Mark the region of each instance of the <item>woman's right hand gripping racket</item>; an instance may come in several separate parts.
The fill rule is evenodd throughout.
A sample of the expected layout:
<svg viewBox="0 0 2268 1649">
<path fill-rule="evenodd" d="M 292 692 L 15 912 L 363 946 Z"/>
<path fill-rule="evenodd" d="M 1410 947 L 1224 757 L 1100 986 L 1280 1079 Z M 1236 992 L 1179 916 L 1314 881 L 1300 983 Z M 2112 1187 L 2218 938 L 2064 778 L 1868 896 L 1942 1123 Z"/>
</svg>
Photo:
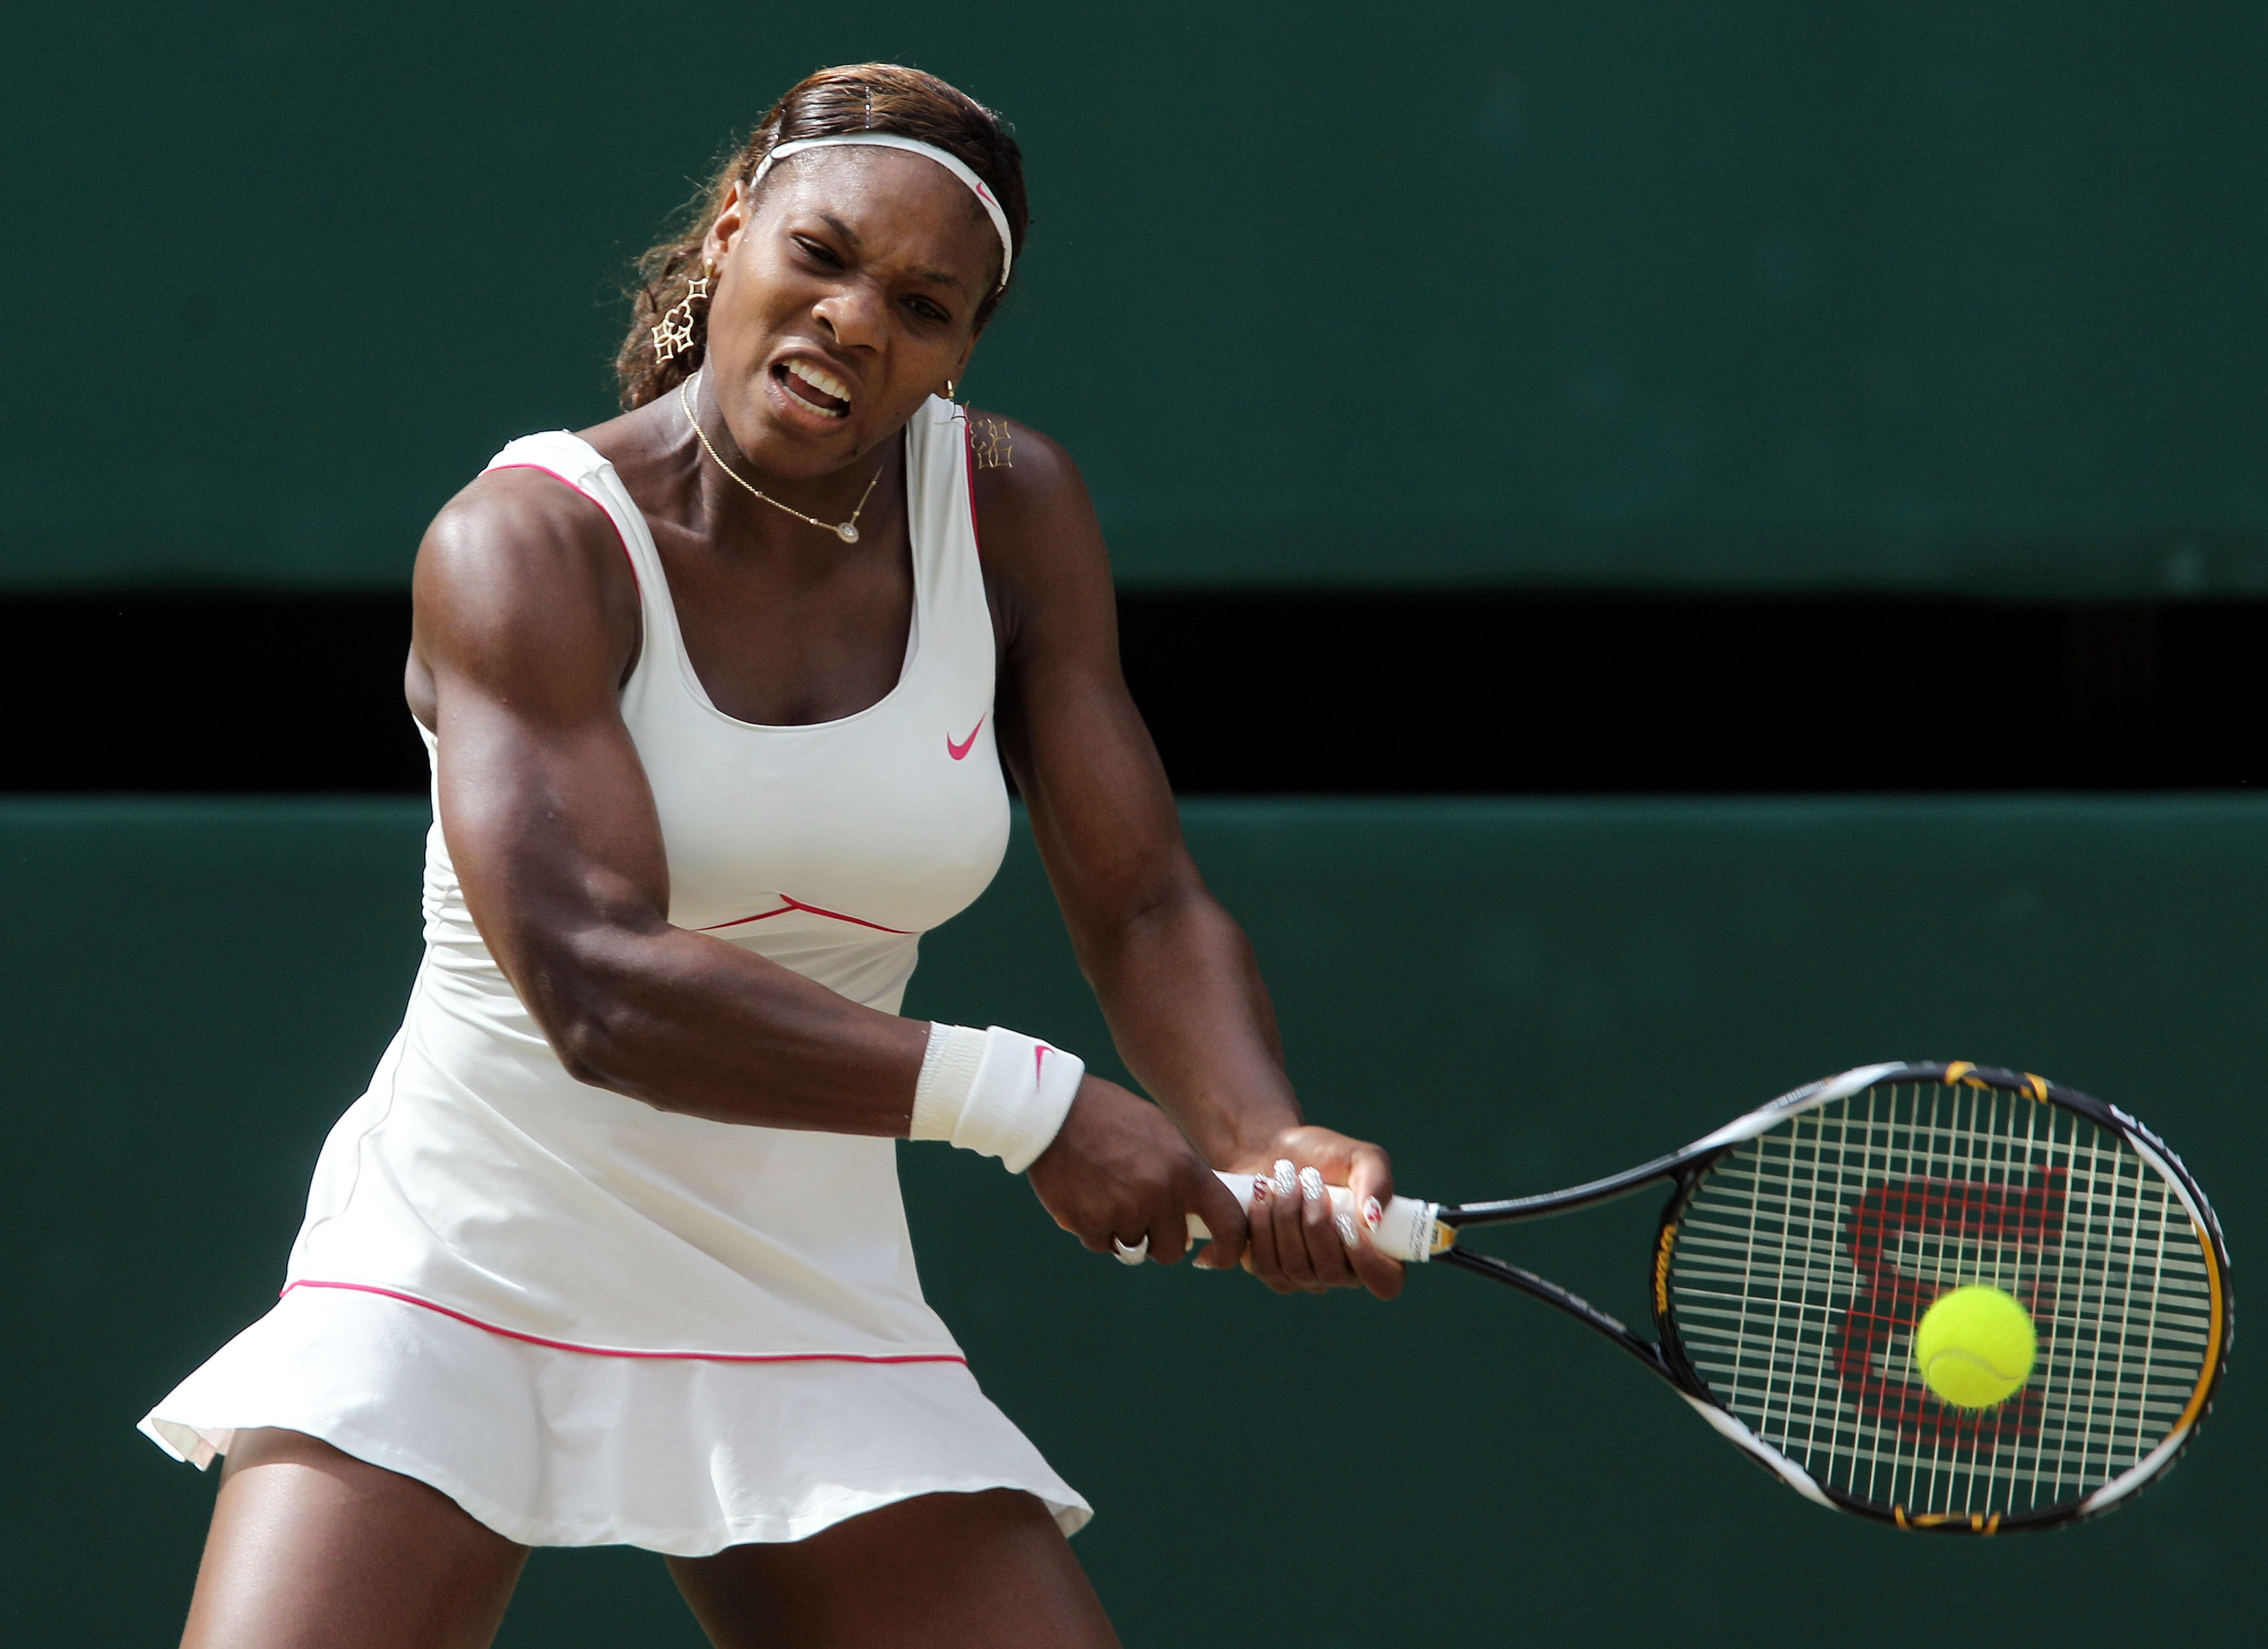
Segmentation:
<svg viewBox="0 0 2268 1649">
<path fill-rule="evenodd" d="M 2222 1373 L 2232 1330 L 2228 1263 L 2215 1217 L 2178 1158 L 2131 1115 L 2036 1077 L 1956 1062 L 1867 1065 L 1792 1092 L 1674 1153 L 1606 1179 L 1547 1195 L 1447 1206 L 1396 1196 L 1372 1240 L 1410 1263 L 1438 1260 L 1526 1292 L 1601 1332 L 1675 1388 L 1715 1429 L 1810 1500 L 1908 1528 L 1984 1534 L 2065 1524 L 2109 1509 L 2164 1471 L 2195 1432 Z M 1658 1179 L 1672 1185 L 1648 1259 L 1656 1343 L 1541 1276 L 1459 1244 L 1465 1229 L 1559 1214 L 1620 1196 Z M 1916 1335 L 1933 1306 L 1956 1289 L 1967 1289 L 1969 1347 L 1958 1305 Z M 1220 1176 L 1248 1200 L 1249 1176 Z M 1927 1384 L 1916 1359 L 1917 1337 L 1933 1368 Z"/>
</svg>

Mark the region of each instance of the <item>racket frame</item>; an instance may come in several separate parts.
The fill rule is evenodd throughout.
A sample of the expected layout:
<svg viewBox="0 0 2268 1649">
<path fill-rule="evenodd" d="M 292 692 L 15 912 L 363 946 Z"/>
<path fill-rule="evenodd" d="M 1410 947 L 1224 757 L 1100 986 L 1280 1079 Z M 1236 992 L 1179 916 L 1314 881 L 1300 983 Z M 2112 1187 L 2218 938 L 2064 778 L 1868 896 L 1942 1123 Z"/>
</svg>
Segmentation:
<svg viewBox="0 0 2268 1649">
<path fill-rule="evenodd" d="M 2217 1217 L 2179 1157 L 2144 1124 L 2118 1108 L 2032 1074 L 1961 1062 L 1888 1062 L 1858 1067 L 1790 1091 L 1676 1152 L 1606 1178 L 1534 1196 L 1428 1207 L 1435 1230 L 1429 1257 L 1523 1292 L 1602 1334 L 1676 1390 L 1708 1423 L 1757 1464 L 1816 1504 L 1910 1530 L 1976 1535 L 2065 1526 L 2105 1512 L 2161 1475 L 2195 1435 L 2224 1375 L 2235 1325 L 2228 1256 Z M 1688 1204 L 1706 1171 L 1726 1154 L 1789 1118 L 1878 1085 L 1933 1082 L 2002 1091 L 2063 1108 L 2123 1139 L 2170 1184 L 2191 1218 L 2205 1258 L 2213 1311 L 2211 1331 L 2199 1382 L 2174 1429 L 2141 1461 L 2074 1502 L 2020 1513 L 1911 1514 L 1823 1483 L 1756 1434 L 1717 1398 L 1689 1355 L 1672 1320 L 1668 1281 L 1675 1240 Z M 1658 1340 L 1650 1341 L 1565 1287 L 1512 1263 L 1456 1245 L 1462 1230 L 1550 1218 L 1619 1199 L 1664 1180 L 1674 1187 L 1659 1216 L 1650 1254 L 1647 1293 Z"/>
</svg>

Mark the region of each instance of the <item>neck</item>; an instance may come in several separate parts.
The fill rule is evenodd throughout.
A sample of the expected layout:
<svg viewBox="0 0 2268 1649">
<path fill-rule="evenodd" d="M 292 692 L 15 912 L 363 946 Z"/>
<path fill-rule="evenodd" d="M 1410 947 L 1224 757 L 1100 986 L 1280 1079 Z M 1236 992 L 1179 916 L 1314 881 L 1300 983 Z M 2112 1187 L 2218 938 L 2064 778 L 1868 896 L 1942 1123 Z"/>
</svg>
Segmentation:
<svg viewBox="0 0 2268 1649">
<path fill-rule="evenodd" d="M 799 534 L 839 538 L 838 527 L 848 526 L 862 536 L 873 526 L 870 513 L 886 489 L 879 483 L 889 453 L 867 453 L 833 475 L 782 481 L 764 475 L 734 439 L 713 394 L 706 370 L 688 383 L 681 383 L 677 399 L 690 423 L 698 488 L 713 514 L 748 520 L 762 537 L 795 537 Z"/>
</svg>

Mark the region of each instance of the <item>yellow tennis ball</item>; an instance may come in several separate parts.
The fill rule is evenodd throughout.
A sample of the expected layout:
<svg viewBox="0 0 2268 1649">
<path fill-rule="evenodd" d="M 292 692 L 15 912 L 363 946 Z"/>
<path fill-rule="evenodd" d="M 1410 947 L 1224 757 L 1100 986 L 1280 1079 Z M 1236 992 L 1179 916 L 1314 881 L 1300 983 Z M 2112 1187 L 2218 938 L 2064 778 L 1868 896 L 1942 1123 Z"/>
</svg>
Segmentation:
<svg viewBox="0 0 2268 1649">
<path fill-rule="evenodd" d="M 1925 1383 L 1948 1404 L 1960 1409 L 1984 1409 L 2004 1402 L 2025 1385 L 2037 1351 L 2034 1325 L 2022 1306 L 2007 1292 L 1986 1285 L 1973 1285 L 1955 1288 L 1934 1301 L 1922 1317 L 1913 1336 L 1912 1359 Z"/>
</svg>

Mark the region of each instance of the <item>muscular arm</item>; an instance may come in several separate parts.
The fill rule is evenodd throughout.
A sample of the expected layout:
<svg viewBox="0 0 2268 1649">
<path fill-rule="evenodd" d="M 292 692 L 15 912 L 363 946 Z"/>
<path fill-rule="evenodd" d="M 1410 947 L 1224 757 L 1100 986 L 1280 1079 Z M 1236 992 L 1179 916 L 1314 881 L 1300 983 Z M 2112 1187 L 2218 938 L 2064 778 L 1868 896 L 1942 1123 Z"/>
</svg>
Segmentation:
<svg viewBox="0 0 2268 1649">
<path fill-rule="evenodd" d="M 1014 467 L 978 472 L 977 503 L 985 554 L 1007 626 L 999 720 L 1005 755 L 1027 805 L 1035 837 L 1077 951 L 1129 1068 L 1217 1167 L 1263 1167 L 1278 1135 L 1301 1120 L 1285 1071 L 1273 1012 L 1244 933 L 1208 891 L 1185 847 L 1165 773 L 1120 673 L 1112 583 L 1100 531 L 1077 469 L 1051 441 L 1020 430 L 1014 443 Z"/>
<path fill-rule="evenodd" d="M 637 589 L 610 524 L 595 504 L 537 471 L 485 476 L 442 512 L 420 551 L 409 686 L 413 707 L 438 736 L 440 821 L 470 910 L 491 951 L 567 1068 L 580 1079 L 662 1108 L 729 1123 L 902 1137 L 928 1037 L 926 1026 L 863 1007 L 771 961 L 668 922 L 668 873 L 652 797 L 616 701 L 638 638 Z M 1272 1024 L 1243 938 L 1200 884 L 1181 843 L 1163 775 L 1116 674 L 1112 610 L 1098 535 L 1079 494 L 1092 562 L 1005 585 L 1030 606 L 1012 628 L 1003 723 L 1079 946 L 1131 1060 L 1215 1162 L 1243 1167 L 1315 1136 L 1300 1160 L 1345 1164 L 1352 1141 L 1301 1128 L 1274 1049 Z M 1180 1255 L 1187 1211 L 1201 1212 L 1218 1239 L 1210 1263 L 1232 1265 L 1246 1255 L 1244 1220 L 1170 1121 L 1136 1096 L 1088 1074 L 1055 1142 L 1031 1168 L 1032 1185 L 1058 1222 L 1094 1249 L 1146 1231 L 1159 1258 Z M 1250 1262 L 1276 1287 L 1349 1281 L 1344 1255 L 1314 1204 L 1254 1226 Z M 1366 1254 L 1365 1280 L 1382 1292 L 1398 1285 L 1399 1269 Z M 1047 543 L 1060 502 L 1026 520 L 1023 544 Z M 1388 1189 L 1382 1153 L 1360 1146 L 1373 1159 L 1349 1183 Z M 1329 1256 L 1304 1271 L 1309 1248 Z M 1065 463 L 1057 484 L 1078 485 Z"/>
<path fill-rule="evenodd" d="M 1075 467 L 1050 441 L 1022 431 L 1014 442 L 1015 468 L 979 471 L 976 491 L 989 581 L 1005 636 L 999 709 L 1003 749 L 1028 805 L 1035 835 L 1080 960 L 1128 1065 L 1214 1167 L 1258 1174 L 1279 1159 L 1311 1166 L 1363 1200 L 1392 1196 L 1391 1164 L 1379 1147 L 1304 1123 L 1284 1067 L 1275 1019 L 1246 936 L 1204 887 L 1181 836 L 1170 788 L 1119 669 L 1114 597 L 1099 528 Z M 1403 1270 L 1364 1241 L 1351 1248 L 1334 1228 L 1328 1200 L 1299 1196 L 1255 1208 L 1243 1263 L 1279 1291 L 1361 1283 L 1385 1298 L 1400 1291 Z M 1032 1170 L 1038 1183 L 1049 1170 L 1044 1156 Z M 1064 1134 L 1081 1123 L 1075 1107 Z M 1225 1248 L 1214 1264 L 1239 1257 Z"/>
<path fill-rule="evenodd" d="M 728 1122 L 880 1136 L 905 1135 L 927 1027 L 857 1005 L 772 961 L 668 923 L 668 874 L 652 793 L 617 706 L 617 690 L 638 642 L 637 590 L 611 524 L 594 504 L 539 471 L 501 471 L 478 480 L 436 519 L 418 556 L 410 686 L 413 707 L 438 736 L 440 821 L 470 911 L 490 950 L 567 1067 L 578 1078 L 666 1109 Z"/>
</svg>

